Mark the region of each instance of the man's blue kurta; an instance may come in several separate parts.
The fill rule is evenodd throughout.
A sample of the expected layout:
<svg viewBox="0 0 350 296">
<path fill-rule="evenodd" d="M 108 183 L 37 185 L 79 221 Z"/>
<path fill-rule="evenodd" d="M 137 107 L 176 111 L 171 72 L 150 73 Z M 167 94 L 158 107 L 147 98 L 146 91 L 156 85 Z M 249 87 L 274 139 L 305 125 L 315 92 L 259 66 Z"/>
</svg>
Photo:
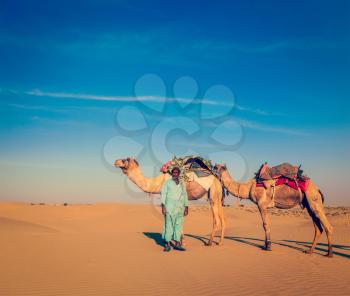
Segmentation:
<svg viewBox="0 0 350 296">
<path fill-rule="evenodd" d="M 181 239 L 183 225 L 184 219 L 184 211 L 186 206 L 188 206 L 188 198 L 184 183 L 180 181 L 177 185 L 173 179 L 168 179 L 163 185 L 161 192 L 161 203 L 166 207 L 166 213 L 165 217 L 162 237 L 165 241 L 169 242 L 171 240 L 180 241 Z"/>
</svg>

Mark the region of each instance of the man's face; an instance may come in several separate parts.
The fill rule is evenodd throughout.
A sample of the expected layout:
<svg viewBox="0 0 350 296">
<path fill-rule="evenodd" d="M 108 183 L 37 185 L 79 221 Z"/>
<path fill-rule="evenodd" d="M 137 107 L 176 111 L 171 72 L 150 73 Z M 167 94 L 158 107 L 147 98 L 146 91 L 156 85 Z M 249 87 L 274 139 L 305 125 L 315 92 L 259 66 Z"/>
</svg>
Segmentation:
<svg viewBox="0 0 350 296">
<path fill-rule="evenodd" d="M 179 171 L 175 169 L 175 170 L 172 171 L 172 178 L 174 179 L 178 179 L 179 177 Z"/>
</svg>

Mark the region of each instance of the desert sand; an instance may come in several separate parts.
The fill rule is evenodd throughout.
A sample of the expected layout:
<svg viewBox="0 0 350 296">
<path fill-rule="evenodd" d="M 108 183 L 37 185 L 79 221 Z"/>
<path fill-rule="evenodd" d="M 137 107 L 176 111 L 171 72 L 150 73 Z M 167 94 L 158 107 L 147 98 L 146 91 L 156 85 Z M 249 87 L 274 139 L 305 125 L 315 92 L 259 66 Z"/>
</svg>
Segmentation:
<svg viewBox="0 0 350 296">
<path fill-rule="evenodd" d="M 185 220 L 185 233 L 186 253 L 172 250 L 169 254 L 162 251 L 160 235 L 162 220 L 159 208 L 151 203 L 146 205 L 110 204 L 80 205 L 34 205 L 19 203 L 1 203 L 0 211 L 0 295 L 154 295 L 350 295 L 350 208 L 327 208 L 327 214 L 334 228 L 334 258 L 325 258 L 327 247 L 324 233 L 314 255 L 306 255 L 301 251 L 308 247 L 313 237 L 313 226 L 310 218 L 301 210 L 271 210 L 273 252 L 262 251 L 260 247 L 263 243 L 264 234 L 259 215 L 254 205 L 226 207 L 227 227 L 224 246 L 205 247 L 211 228 L 211 213 L 208 205 L 190 205 L 190 215 Z"/>
</svg>

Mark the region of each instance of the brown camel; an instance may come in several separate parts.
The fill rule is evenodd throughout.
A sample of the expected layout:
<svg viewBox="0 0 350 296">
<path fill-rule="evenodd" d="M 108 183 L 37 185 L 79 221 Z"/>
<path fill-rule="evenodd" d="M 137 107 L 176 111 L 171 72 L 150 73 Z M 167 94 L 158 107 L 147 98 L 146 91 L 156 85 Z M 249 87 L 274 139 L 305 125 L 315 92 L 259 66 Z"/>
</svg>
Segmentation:
<svg viewBox="0 0 350 296">
<path fill-rule="evenodd" d="M 126 159 L 119 159 L 115 161 L 114 165 L 122 169 L 122 172 L 143 191 L 147 193 L 160 193 L 164 181 L 171 177 L 169 173 L 162 173 L 158 176 L 154 178 L 148 178 L 143 175 L 138 163 L 135 159 L 129 157 Z M 222 246 L 224 238 L 225 224 L 224 212 L 221 201 L 222 197 L 222 184 L 216 176 L 209 190 L 210 192 L 210 201 L 213 217 L 213 226 L 210 239 L 206 245 L 211 246 L 214 239 L 215 233 L 218 229 L 221 223 L 221 237 L 218 244 Z M 196 181 L 186 182 L 186 189 L 189 200 L 196 200 L 201 198 L 208 192 L 200 185 Z"/>
<path fill-rule="evenodd" d="M 267 208 L 277 207 L 275 208 L 289 209 L 299 205 L 305 207 L 312 219 L 315 231 L 314 238 L 312 245 L 305 253 L 312 254 L 316 246 L 320 236 L 324 228 L 326 233 L 328 241 L 328 257 L 333 257 L 332 244 L 332 236 L 333 228 L 329 222 L 325 214 L 323 204 L 323 195 L 316 185 L 310 180 L 309 186 L 304 194 L 300 190 L 296 190 L 286 185 L 272 186 L 267 189 L 264 187 L 256 187 L 256 179 L 252 179 L 245 183 L 239 183 L 233 180 L 228 171 L 225 165 L 217 164 L 214 168 L 224 187 L 234 196 L 245 199 L 249 199 L 257 205 L 263 222 L 263 226 L 265 233 L 265 244 L 263 248 L 265 250 L 271 250 L 270 220 L 267 212 Z"/>
</svg>

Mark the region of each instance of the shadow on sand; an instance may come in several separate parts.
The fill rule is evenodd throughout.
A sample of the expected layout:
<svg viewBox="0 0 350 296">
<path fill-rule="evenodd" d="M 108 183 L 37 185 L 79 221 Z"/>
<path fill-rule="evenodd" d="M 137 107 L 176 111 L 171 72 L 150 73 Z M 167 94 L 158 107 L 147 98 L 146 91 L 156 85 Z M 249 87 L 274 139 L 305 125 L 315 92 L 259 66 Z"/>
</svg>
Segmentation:
<svg viewBox="0 0 350 296">
<path fill-rule="evenodd" d="M 311 242 L 306 242 L 286 240 L 280 241 L 273 241 L 273 244 L 278 245 L 292 249 L 302 252 L 306 250 L 311 246 Z M 250 237 L 231 237 L 225 236 L 225 239 L 232 240 L 244 244 L 252 246 L 257 248 L 262 249 L 264 244 L 264 240 Z M 328 245 L 323 243 L 319 243 L 315 249 L 314 253 L 319 255 L 323 255 L 327 254 L 328 249 Z M 185 234 L 184 236 L 196 239 L 200 241 L 206 246 L 210 238 L 207 237 L 189 234 Z M 350 255 L 348 254 L 341 253 L 337 251 L 333 250 L 334 255 L 340 256 L 345 258 L 350 259 Z M 338 245 L 333 245 L 333 248 L 337 248 L 347 250 L 350 248 L 348 246 Z M 324 246 L 326 248 L 321 248 L 320 246 Z M 220 238 L 217 235 L 216 238 Z M 303 248 L 299 246 L 305 247 Z M 296 244 L 297 246 L 293 245 Z"/>
<path fill-rule="evenodd" d="M 311 246 L 311 242 L 298 241 L 288 240 L 282 240 L 280 241 L 273 241 L 273 244 L 278 245 L 299 251 L 299 252 L 303 252 Z M 225 239 L 235 241 L 243 244 L 252 246 L 257 248 L 262 249 L 264 244 L 264 240 L 256 238 L 248 237 L 233 237 L 225 236 Z M 146 237 L 152 239 L 156 244 L 160 246 L 164 246 L 163 240 L 161 234 L 156 232 L 142 232 Z M 327 254 L 328 249 L 328 245 L 324 243 L 319 243 L 315 249 L 314 253 L 319 255 L 323 255 Z M 201 241 L 205 246 L 209 242 L 209 237 L 190 234 L 185 234 L 185 238 L 186 237 L 192 238 Z M 333 254 L 344 258 L 350 259 L 350 254 L 345 254 L 340 252 L 336 250 L 333 250 Z M 350 250 L 350 246 L 334 244 L 333 249 Z M 219 235 L 214 238 L 219 238 Z M 213 243 L 217 244 L 216 242 Z"/>
<path fill-rule="evenodd" d="M 350 252 L 350 246 L 345 245 L 333 244 L 333 248 L 337 248 L 345 250 L 349 250 Z M 290 242 L 300 244 L 312 244 L 309 242 L 302 242 L 290 240 L 283 240 L 286 242 Z M 327 247 L 328 245 L 329 244 L 323 243 L 318 243 L 318 245 Z"/>
<path fill-rule="evenodd" d="M 143 232 L 143 234 L 147 237 L 151 239 L 158 245 L 163 247 L 164 245 L 164 243 L 162 237 L 160 233 L 152 232 Z"/>
<path fill-rule="evenodd" d="M 336 255 L 349 259 L 350 259 L 350 254 L 345 254 L 338 251 L 334 249 L 349 250 L 350 250 L 349 246 L 343 245 L 333 245 L 333 249 L 333 254 Z M 288 240 L 282 240 L 285 242 L 289 242 L 294 243 L 298 245 L 304 246 L 304 247 L 308 248 L 311 246 L 311 242 L 304 242 Z M 316 250 L 324 252 L 327 252 L 328 250 L 328 244 L 322 243 L 318 243 L 315 249 Z M 319 246 L 322 246 L 326 248 L 322 248 Z"/>
</svg>

